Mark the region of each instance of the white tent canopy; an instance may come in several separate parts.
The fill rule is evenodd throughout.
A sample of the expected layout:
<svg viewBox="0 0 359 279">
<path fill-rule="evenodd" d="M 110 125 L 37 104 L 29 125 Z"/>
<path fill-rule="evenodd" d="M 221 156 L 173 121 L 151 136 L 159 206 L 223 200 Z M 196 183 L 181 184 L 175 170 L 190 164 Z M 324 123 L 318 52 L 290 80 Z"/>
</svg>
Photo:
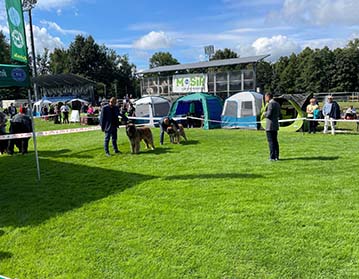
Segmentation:
<svg viewBox="0 0 359 279">
<path fill-rule="evenodd" d="M 89 102 L 83 99 L 77 98 L 73 99 L 70 100 L 66 102 L 68 103 L 77 102 L 86 103 L 84 104 L 89 104 Z"/>
<path fill-rule="evenodd" d="M 170 108 L 171 104 L 170 101 L 162 97 L 145 97 L 138 100 L 134 103 L 136 110 L 136 118 L 145 118 L 141 120 L 147 120 L 151 126 L 152 124 L 153 126 L 155 118 L 161 118 L 168 115 Z"/>
<path fill-rule="evenodd" d="M 222 127 L 227 128 L 238 128 L 257 129 L 258 125 L 259 117 L 262 106 L 263 100 L 263 95 L 258 93 L 252 92 L 241 92 L 232 96 L 225 101 L 224 107 L 222 115 Z"/>
</svg>

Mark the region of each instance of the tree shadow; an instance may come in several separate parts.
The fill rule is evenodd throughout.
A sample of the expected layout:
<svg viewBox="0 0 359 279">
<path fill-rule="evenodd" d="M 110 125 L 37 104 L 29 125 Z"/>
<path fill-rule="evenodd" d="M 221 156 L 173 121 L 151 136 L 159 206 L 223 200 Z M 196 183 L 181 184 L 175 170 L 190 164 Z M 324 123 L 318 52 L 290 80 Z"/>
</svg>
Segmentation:
<svg viewBox="0 0 359 279">
<path fill-rule="evenodd" d="M 41 183 L 36 182 L 36 170 L 33 156 L 23 156 L 20 161 L 18 157 L 6 157 L 7 168 L 0 168 L 0 177 L 2 177 L 2 181 L 0 185 L 0 227 L 10 226 L 17 227 L 21 227 L 31 225 L 37 225 L 55 216 L 80 207 L 87 203 L 93 202 L 124 191 L 154 177 L 145 175 L 82 165 L 54 161 L 42 158 L 40 161 L 42 176 Z"/>
<path fill-rule="evenodd" d="M 75 153 L 71 152 L 73 151 L 69 149 L 60 149 L 62 150 L 48 151 L 43 151 L 39 150 L 39 155 L 40 157 L 49 158 L 67 158 L 71 157 L 81 159 L 92 159 L 93 157 L 94 156 L 84 155 L 80 155 L 88 151 L 83 152 L 83 151 Z"/>
<path fill-rule="evenodd" d="M 184 145 L 197 145 L 201 142 L 200 141 L 196 140 L 188 140 L 188 141 L 181 143 Z"/>
<path fill-rule="evenodd" d="M 208 180 L 215 179 L 250 179 L 263 178 L 263 176 L 261 175 L 256 174 L 234 173 L 222 173 L 218 174 L 205 174 L 185 175 L 181 175 L 169 176 L 162 178 L 165 180 L 183 180 L 202 179 L 210 179 Z"/>
<path fill-rule="evenodd" d="M 8 252 L 4 252 L 0 251 L 0 261 L 12 258 L 13 254 Z"/>
<path fill-rule="evenodd" d="M 295 160 L 302 161 L 334 161 L 340 159 L 340 157 L 338 156 L 318 156 L 314 157 L 302 157 L 284 158 L 279 160 L 282 161 L 297 161 Z"/>
</svg>

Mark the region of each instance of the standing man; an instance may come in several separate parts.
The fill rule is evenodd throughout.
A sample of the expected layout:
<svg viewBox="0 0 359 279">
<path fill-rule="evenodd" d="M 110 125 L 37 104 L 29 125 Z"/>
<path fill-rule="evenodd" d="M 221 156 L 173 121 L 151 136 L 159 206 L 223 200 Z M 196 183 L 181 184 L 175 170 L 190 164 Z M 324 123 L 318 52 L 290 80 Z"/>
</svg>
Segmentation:
<svg viewBox="0 0 359 279">
<path fill-rule="evenodd" d="M 69 113 L 70 109 L 68 105 L 67 104 L 63 104 L 60 109 L 61 113 L 62 111 L 63 117 L 63 122 L 65 125 L 65 123 L 69 124 Z"/>
<path fill-rule="evenodd" d="M 279 160 L 279 150 L 278 135 L 279 125 L 280 109 L 280 104 L 273 99 L 273 94 L 269 93 L 266 93 L 265 97 L 265 101 L 268 103 L 267 108 L 265 113 L 266 123 L 266 133 L 270 151 L 270 156 L 269 160 L 271 161 L 275 161 Z"/>
<path fill-rule="evenodd" d="M 167 128 L 170 127 L 175 126 L 178 130 L 179 128 L 178 123 L 173 119 L 167 116 L 160 121 L 160 145 L 163 145 L 164 139 L 164 133 L 167 132 Z"/>
<path fill-rule="evenodd" d="M 10 116 L 11 120 L 17 113 L 17 110 L 13 103 L 12 102 L 8 108 L 8 112 Z"/>
<path fill-rule="evenodd" d="M 325 122 L 324 125 L 324 129 L 323 133 L 325 134 L 328 133 L 328 128 L 330 122 L 331 127 L 331 131 L 332 135 L 335 135 L 335 121 L 336 119 L 340 119 L 341 116 L 339 104 L 333 100 L 333 96 L 329 96 L 328 95 L 326 104 L 323 107 L 323 113 Z"/>
<path fill-rule="evenodd" d="M 110 100 L 109 104 L 106 105 L 102 108 L 100 118 L 100 123 L 102 131 L 105 133 L 104 145 L 104 149 L 106 154 L 106 156 L 110 157 L 111 156 L 109 152 L 109 144 L 110 138 L 112 138 L 112 142 L 113 148 L 115 153 L 120 153 L 120 152 L 117 145 L 117 130 L 120 124 L 119 119 L 120 113 L 119 108 L 117 105 L 117 100 L 114 96 Z"/>
</svg>

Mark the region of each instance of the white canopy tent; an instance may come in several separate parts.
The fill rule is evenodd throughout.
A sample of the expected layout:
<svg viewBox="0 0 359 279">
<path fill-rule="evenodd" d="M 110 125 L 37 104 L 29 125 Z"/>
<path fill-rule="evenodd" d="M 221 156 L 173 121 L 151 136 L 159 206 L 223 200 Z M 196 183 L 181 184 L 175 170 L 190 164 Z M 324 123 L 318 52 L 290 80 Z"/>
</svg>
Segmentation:
<svg viewBox="0 0 359 279">
<path fill-rule="evenodd" d="M 259 125 L 259 118 L 263 102 L 263 95 L 255 92 L 247 91 L 249 92 L 241 92 L 234 95 L 227 99 L 224 106 L 222 116 L 222 128 L 237 128 L 254 129 L 258 129 Z"/>
<path fill-rule="evenodd" d="M 36 116 L 40 116 L 41 109 L 44 107 L 50 108 L 48 107 L 53 103 L 49 100 L 43 99 L 40 100 L 34 103 L 33 108 L 34 106 L 34 111 L 36 112 Z"/>
<path fill-rule="evenodd" d="M 136 116 L 137 122 L 142 123 L 148 123 L 148 124 L 153 126 L 155 121 L 156 120 L 163 117 L 168 115 L 171 105 L 170 101 L 162 97 L 145 97 L 138 100 L 134 103 L 136 110 Z"/>
</svg>

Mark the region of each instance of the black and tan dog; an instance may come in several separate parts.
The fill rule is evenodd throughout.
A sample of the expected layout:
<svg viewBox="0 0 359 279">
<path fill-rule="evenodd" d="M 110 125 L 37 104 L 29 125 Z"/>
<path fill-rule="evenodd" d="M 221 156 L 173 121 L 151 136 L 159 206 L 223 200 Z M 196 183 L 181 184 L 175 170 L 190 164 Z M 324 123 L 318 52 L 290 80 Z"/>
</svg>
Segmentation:
<svg viewBox="0 0 359 279">
<path fill-rule="evenodd" d="M 184 128 L 182 124 L 178 124 L 178 129 L 175 125 L 171 125 L 173 126 L 167 128 L 167 132 L 170 137 L 170 142 L 173 143 L 179 144 L 180 142 L 180 137 L 182 136 L 185 140 L 187 143 L 187 138 L 185 134 Z"/>
<path fill-rule="evenodd" d="M 129 139 L 131 146 L 131 153 L 134 154 L 138 154 L 140 150 L 140 143 L 142 139 L 146 143 L 146 148 L 150 148 L 150 146 L 153 151 L 155 148 L 153 140 L 153 136 L 150 128 L 146 127 L 136 127 L 133 123 L 129 123 L 126 127 L 126 133 Z"/>
</svg>

